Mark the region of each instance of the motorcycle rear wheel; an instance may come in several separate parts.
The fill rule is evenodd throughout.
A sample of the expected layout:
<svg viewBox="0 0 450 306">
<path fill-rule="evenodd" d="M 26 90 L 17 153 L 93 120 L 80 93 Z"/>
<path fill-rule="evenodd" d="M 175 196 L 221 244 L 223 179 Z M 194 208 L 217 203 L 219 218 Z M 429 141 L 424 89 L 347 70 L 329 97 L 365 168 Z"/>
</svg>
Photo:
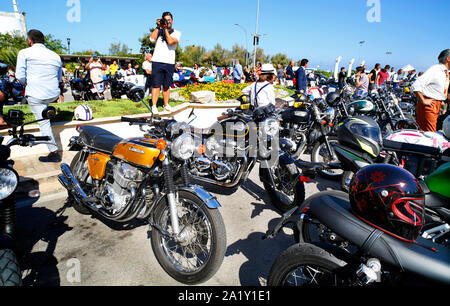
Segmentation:
<svg viewBox="0 0 450 306">
<path fill-rule="evenodd" d="M 226 232 L 224 223 L 220 212 L 216 209 L 209 209 L 205 205 L 198 197 L 191 193 L 184 191 L 179 191 L 178 199 L 178 214 L 181 233 L 185 227 L 186 240 L 182 243 L 161 233 L 158 229 L 154 228 L 152 230 L 151 244 L 156 258 L 164 270 L 173 278 L 182 284 L 193 285 L 198 284 L 206 281 L 212 277 L 220 267 L 223 261 L 226 249 Z M 168 233 L 172 232 L 169 207 L 166 197 L 155 207 L 154 219 L 155 223 Z"/>
<path fill-rule="evenodd" d="M 68 200 L 72 202 L 72 207 L 79 213 L 83 215 L 90 215 L 91 211 L 86 207 L 76 201 L 70 193 L 68 195 Z M 82 152 L 83 151 L 79 151 L 74 157 L 70 165 L 70 170 L 82 186 L 83 182 L 83 181 L 80 177 L 80 176 L 75 173 L 75 168 L 79 162 Z M 87 161 L 82 165 L 80 165 L 80 172 L 84 172 L 88 171 L 88 168 Z"/>
<path fill-rule="evenodd" d="M 315 163 L 319 163 L 323 162 L 323 163 L 327 164 L 340 161 L 337 158 L 333 161 L 332 156 L 328 150 L 325 142 L 317 141 L 314 146 L 311 152 L 311 161 Z M 323 177 L 330 180 L 338 180 L 342 177 L 343 171 L 338 169 L 332 170 L 322 170 L 318 173 Z M 333 143 L 338 143 L 338 138 L 334 136 L 328 136 L 328 140 L 332 148 Z"/>
<path fill-rule="evenodd" d="M 304 286 L 302 287 L 334 286 L 343 285 L 344 281 L 335 273 L 336 270 L 346 265 L 346 263 L 338 259 L 333 255 L 314 245 L 308 244 L 297 244 L 290 247 L 279 256 L 271 268 L 267 281 L 267 286 Z"/>
<path fill-rule="evenodd" d="M 11 249 L 2 249 L 0 252 L 0 287 L 7 286 L 22 286 L 21 271 L 16 257 L 14 253 Z"/>
</svg>

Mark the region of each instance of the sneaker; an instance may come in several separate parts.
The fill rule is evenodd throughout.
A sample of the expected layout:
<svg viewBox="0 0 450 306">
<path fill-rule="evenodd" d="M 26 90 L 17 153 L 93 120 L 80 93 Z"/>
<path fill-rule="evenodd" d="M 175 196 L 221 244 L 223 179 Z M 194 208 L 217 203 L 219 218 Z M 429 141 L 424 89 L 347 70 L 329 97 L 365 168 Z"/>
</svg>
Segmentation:
<svg viewBox="0 0 450 306">
<path fill-rule="evenodd" d="M 168 105 L 164 107 L 164 110 L 168 112 L 172 112 L 172 107 L 169 105 Z"/>
<path fill-rule="evenodd" d="M 158 114 L 159 112 L 158 113 L 158 108 L 155 106 L 153 106 L 152 109 L 153 114 Z"/>
<path fill-rule="evenodd" d="M 43 156 L 39 157 L 39 161 L 45 163 L 59 163 L 63 160 L 58 152 L 52 152 L 47 156 Z"/>
</svg>

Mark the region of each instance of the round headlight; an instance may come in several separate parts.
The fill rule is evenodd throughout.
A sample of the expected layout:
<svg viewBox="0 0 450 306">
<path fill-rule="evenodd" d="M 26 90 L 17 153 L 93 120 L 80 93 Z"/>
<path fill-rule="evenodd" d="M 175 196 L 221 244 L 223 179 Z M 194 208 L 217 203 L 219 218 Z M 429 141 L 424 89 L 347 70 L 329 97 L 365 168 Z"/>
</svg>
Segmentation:
<svg viewBox="0 0 450 306">
<path fill-rule="evenodd" d="M 15 191 L 18 185 L 18 183 L 19 179 L 17 174 L 14 170 L 6 168 L 0 168 L 0 200 L 6 199 L 8 197 Z"/>
<path fill-rule="evenodd" d="M 262 123 L 263 125 L 263 129 L 264 133 L 268 136 L 272 136 L 272 137 L 278 134 L 279 130 L 279 125 L 278 121 L 272 118 L 268 118 Z"/>
<path fill-rule="evenodd" d="M 325 113 L 326 118 L 330 121 L 332 121 L 335 117 L 335 109 L 331 107 L 330 108 L 329 107 Z"/>
<path fill-rule="evenodd" d="M 194 152 L 194 140 L 191 135 L 187 134 L 184 134 L 175 139 L 175 140 L 172 144 L 171 152 L 174 157 L 182 160 L 186 160 L 192 157 L 192 156 Z"/>
</svg>

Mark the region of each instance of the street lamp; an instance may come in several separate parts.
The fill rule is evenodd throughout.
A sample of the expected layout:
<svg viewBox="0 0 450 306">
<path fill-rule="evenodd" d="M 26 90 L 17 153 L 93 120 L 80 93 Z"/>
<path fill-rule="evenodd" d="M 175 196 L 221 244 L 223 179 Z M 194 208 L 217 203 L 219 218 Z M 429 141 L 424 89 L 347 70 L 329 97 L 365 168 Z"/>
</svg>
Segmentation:
<svg viewBox="0 0 450 306">
<path fill-rule="evenodd" d="M 361 52 L 363 44 L 367 42 L 365 41 L 361 41 L 359 42 L 360 46 L 359 59 L 358 61 L 361 66 L 361 54 L 362 50 Z"/>
<path fill-rule="evenodd" d="M 387 53 L 386 51 L 387 59 L 387 64 L 389 64 L 389 55 L 390 55 L 393 53 L 389 51 Z"/>
<path fill-rule="evenodd" d="M 70 48 L 71 38 L 67 38 L 68 48 L 68 53 L 71 54 Z"/>
<path fill-rule="evenodd" d="M 241 28 L 245 33 L 246 45 L 246 52 L 245 56 L 246 62 L 246 67 L 248 64 L 248 40 L 247 36 L 248 38 L 247 30 L 242 26 L 238 24 L 235 24 L 235 26 L 237 26 Z"/>
<path fill-rule="evenodd" d="M 256 67 L 256 63 L 257 47 L 259 43 L 259 39 L 260 35 L 258 35 L 258 27 L 259 15 L 259 11 L 260 1 L 258 0 L 257 3 L 257 10 L 256 23 L 256 27 L 255 34 L 253 34 L 254 38 L 254 54 L 253 63 L 253 67 Z"/>
</svg>

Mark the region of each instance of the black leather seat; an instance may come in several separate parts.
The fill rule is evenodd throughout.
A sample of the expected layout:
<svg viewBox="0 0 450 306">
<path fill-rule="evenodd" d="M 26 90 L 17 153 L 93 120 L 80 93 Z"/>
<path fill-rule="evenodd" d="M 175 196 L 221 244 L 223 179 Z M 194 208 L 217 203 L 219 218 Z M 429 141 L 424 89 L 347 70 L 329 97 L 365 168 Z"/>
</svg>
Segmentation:
<svg viewBox="0 0 450 306">
<path fill-rule="evenodd" d="M 398 142 L 385 139 L 383 141 L 383 147 L 388 150 L 395 151 L 400 151 L 418 155 L 429 155 L 436 156 L 440 154 L 440 150 L 441 149 L 428 146 Z"/>
<path fill-rule="evenodd" d="M 112 154 L 115 148 L 115 147 L 124 139 L 108 131 L 98 127 L 92 126 L 83 126 L 79 128 L 80 136 L 85 144 L 97 150 L 107 153 Z"/>
<path fill-rule="evenodd" d="M 405 271 L 419 275 L 425 278 L 450 284 L 450 249 L 419 237 L 415 243 L 403 241 L 369 225 L 358 218 L 350 212 L 350 203 L 346 198 L 347 197 L 343 192 L 343 196 L 326 194 L 315 198 L 310 205 L 311 211 L 314 216 L 320 216 L 319 220 L 326 226 L 331 229 L 340 236 L 358 247 L 371 256 L 380 259 L 380 261 L 394 265 Z"/>
</svg>

